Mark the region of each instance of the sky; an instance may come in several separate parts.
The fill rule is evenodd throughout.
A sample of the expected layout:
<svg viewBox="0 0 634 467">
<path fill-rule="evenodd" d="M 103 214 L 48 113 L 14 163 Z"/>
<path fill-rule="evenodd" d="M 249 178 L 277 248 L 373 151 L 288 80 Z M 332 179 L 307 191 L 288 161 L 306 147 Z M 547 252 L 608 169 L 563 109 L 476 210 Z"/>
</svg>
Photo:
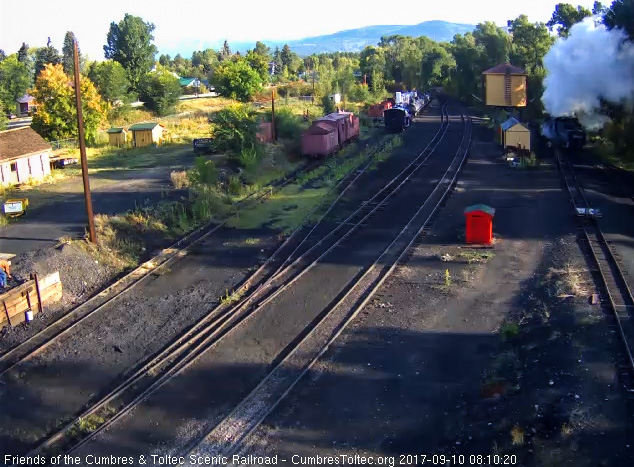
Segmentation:
<svg viewBox="0 0 634 467">
<path fill-rule="evenodd" d="M 27 4 L 14 0 L 0 0 L 0 48 L 8 54 L 17 52 L 23 41 L 30 46 L 45 46 L 49 36 L 53 45 L 61 51 L 64 35 L 69 30 L 75 33 L 83 54 L 94 60 L 103 60 L 103 49 L 110 23 L 120 21 L 126 13 L 139 16 L 155 25 L 155 43 L 160 53 L 168 53 L 172 56 L 179 52 L 204 49 L 224 40 L 239 42 L 262 40 L 291 40 L 333 33 L 342 30 L 374 25 L 391 24 L 411 25 L 431 20 L 442 20 L 457 23 L 475 24 L 488 20 L 505 27 L 506 21 L 525 13 L 531 21 L 548 21 L 558 0 L 538 0 L 399 0 L 397 9 L 388 2 L 373 0 L 328 3 L 297 0 L 232 0 L 206 0 L 182 3 L 172 0 L 110 0 L 106 2 L 97 2 L 73 0 L 29 0 Z M 591 9 L 593 1 L 571 1 Z"/>
</svg>

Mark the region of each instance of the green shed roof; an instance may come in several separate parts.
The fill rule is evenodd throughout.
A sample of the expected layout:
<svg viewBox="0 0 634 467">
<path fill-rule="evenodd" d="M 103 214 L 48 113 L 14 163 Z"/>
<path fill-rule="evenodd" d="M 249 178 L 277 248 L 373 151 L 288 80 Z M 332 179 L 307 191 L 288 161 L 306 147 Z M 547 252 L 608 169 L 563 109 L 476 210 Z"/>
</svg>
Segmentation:
<svg viewBox="0 0 634 467">
<path fill-rule="evenodd" d="M 467 207 L 464 211 L 465 214 L 476 211 L 481 211 L 486 213 L 493 217 L 495 213 L 495 209 L 487 205 L 481 204 L 478 204 Z"/>
<path fill-rule="evenodd" d="M 107 130 L 107 133 L 122 133 L 124 130 L 124 128 L 120 128 L 114 127 Z"/>
<path fill-rule="evenodd" d="M 157 125 L 161 124 L 157 122 L 152 122 L 150 123 L 141 123 L 133 125 L 129 127 L 129 130 L 134 131 L 146 130 L 150 130 L 154 129 Z"/>
</svg>

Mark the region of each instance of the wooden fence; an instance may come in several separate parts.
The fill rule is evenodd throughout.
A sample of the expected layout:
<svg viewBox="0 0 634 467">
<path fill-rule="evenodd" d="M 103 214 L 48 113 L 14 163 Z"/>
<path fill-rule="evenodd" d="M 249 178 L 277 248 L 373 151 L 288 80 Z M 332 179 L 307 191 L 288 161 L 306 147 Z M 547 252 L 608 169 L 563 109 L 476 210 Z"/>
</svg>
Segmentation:
<svg viewBox="0 0 634 467">
<path fill-rule="evenodd" d="M 6 326 L 14 326 L 26 320 L 26 310 L 31 310 L 34 315 L 41 311 L 43 306 L 60 300 L 62 296 L 62 285 L 58 271 L 43 278 L 39 278 L 34 275 L 32 279 L 14 288 L 0 296 L 0 330 Z"/>
</svg>

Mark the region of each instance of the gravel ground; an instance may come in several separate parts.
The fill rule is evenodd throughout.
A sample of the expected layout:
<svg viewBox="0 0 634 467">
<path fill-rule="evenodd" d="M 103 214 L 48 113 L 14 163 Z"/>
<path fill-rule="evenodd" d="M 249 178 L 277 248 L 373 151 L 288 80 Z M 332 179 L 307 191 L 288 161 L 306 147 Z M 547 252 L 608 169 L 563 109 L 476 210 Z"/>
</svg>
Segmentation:
<svg viewBox="0 0 634 467">
<path fill-rule="evenodd" d="M 72 333 L 60 339 L 39 356 L 11 372 L 0 387 L 0 451 L 17 453 L 24 452 L 29 446 L 71 415 L 77 413 L 83 405 L 97 398 L 107 387 L 116 383 L 129 368 L 160 349 L 182 331 L 196 322 L 229 290 L 242 281 L 251 268 L 262 262 L 279 240 L 278 232 L 265 228 L 254 230 L 237 230 L 226 228 L 216 233 L 207 241 L 194 248 L 191 253 L 164 274 L 152 277 L 121 300 L 116 301 L 86 320 Z M 83 282 L 84 278 L 80 276 L 74 280 Z"/>
<path fill-rule="evenodd" d="M 4 327 L 0 339 L 0 350 L 5 350 L 14 346 L 43 328 L 62 313 L 84 301 L 90 296 L 107 285 L 116 274 L 116 270 L 105 264 L 101 264 L 92 257 L 88 250 L 76 244 L 60 244 L 26 252 L 16 256 L 12 260 L 13 267 L 12 272 L 16 282 L 21 282 L 29 279 L 31 273 L 36 272 L 41 277 L 59 271 L 63 289 L 62 299 L 56 303 L 45 305 L 41 314 L 29 325 L 23 324 L 14 328 Z"/>
<path fill-rule="evenodd" d="M 388 455 L 416 454 L 517 455 L 519 465 L 630 465 L 625 403 L 617 387 L 614 360 L 617 347 L 603 314 L 586 303 L 593 289 L 575 240 L 575 228 L 555 167 L 532 170 L 513 170 L 495 160 L 501 154 L 488 131 L 480 132 L 457 190 L 447 203 L 427 240 L 414 250 L 407 265 L 399 269 L 344 334 L 252 436 L 241 454 L 278 455 L 289 461 L 292 455 Z M 461 246 L 465 206 L 481 202 L 495 206 L 494 234 L 496 242 L 492 251 Z"/>
<path fill-rule="evenodd" d="M 311 321 L 317 317 L 325 305 L 334 299 L 348 281 L 383 250 L 400 229 L 385 227 L 391 218 L 396 225 L 404 224 L 404 214 L 410 213 L 417 207 L 411 200 L 423 199 L 422 192 L 432 189 L 431 180 L 443 173 L 450 158 L 461 139 L 450 136 L 459 130 L 460 122 L 451 127 L 446 143 L 420 175 L 403 189 L 386 210 L 367 223 L 365 228 L 353 236 L 340 248 L 269 305 L 259 308 L 256 314 L 235 332 L 231 332 L 192 367 L 171 381 L 107 431 L 79 449 L 78 455 L 93 453 L 106 454 L 116 451 L 124 455 L 138 455 L 157 450 L 162 451 L 180 449 L 211 426 L 242 398 L 265 375 L 267 370 Z M 436 132 L 421 124 L 405 135 L 411 140 L 386 162 L 385 166 L 403 167 Z M 386 180 L 386 173 L 395 172 L 394 167 L 385 172 L 381 165 L 379 170 L 368 175 Z M 369 199 L 368 184 L 359 182 L 359 186 Z M 210 383 L 214 387 L 211 397 L 209 391 Z"/>
</svg>

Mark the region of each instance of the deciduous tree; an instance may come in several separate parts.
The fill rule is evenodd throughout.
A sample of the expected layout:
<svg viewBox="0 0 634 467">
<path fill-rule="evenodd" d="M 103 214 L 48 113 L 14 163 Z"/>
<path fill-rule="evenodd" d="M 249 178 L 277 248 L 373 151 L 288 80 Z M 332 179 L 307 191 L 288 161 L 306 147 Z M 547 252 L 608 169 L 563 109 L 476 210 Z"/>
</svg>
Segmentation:
<svg viewBox="0 0 634 467">
<path fill-rule="evenodd" d="M 262 85 L 262 79 L 259 73 L 250 66 L 246 59 L 240 58 L 233 61 L 227 61 L 220 64 L 214 73 L 213 82 L 217 90 L 224 96 L 240 100 L 245 102 L 251 99 L 251 97 L 261 89 Z"/>
<path fill-rule="evenodd" d="M 557 25 L 557 32 L 560 37 L 567 37 L 571 27 L 575 24 L 592 15 L 591 11 L 581 6 L 574 7 L 573 5 L 566 3 L 560 3 L 555 6 L 555 10 L 552 15 L 551 19 L 546 24 L 551 31 Z"/>
<path fill-rule="evenodd" d="M 181 92 L 180 84 L 178 79 L 165 69 L 159 68 L 156 72 L 148 73 L 143 76 L 139 84 L 139 97 L 145 104 L 149 108 L 161 116 L 170 113 L 178 102 Z"/>
<path fill-rule="evenodd" d="M 61 64 L 52 65 L 47 63 L 35 82 L 35 87 L 29 93 L 34 96 L 38 104 L 38 109 L 33 118 L 32 127 L 45 138 L 52 140 L 64 139 L 77 137 L 77 120 L 74 84 L 72 78 L 65 74 Z M 84 120 L 85 135 L 88 143 L 95 143 L 98 127 L 105 117 L 105 106 L 94 85 L 87 77 L 81 76 L 80 81 L 82 100 L 82 112 Z"/>
<path fill-rule="evenodd" d="M 154 37 L 152 33 L 155 28 L 154 24 L 144 22 L 142 18 L 125 13 L 124 19 L 118 23 L 112 22 L 107 37 L 107 44 L 103 47 L 106 59 L 112 59 L 120 63 L 126 71 L 128 79 L 133 90 L 137 91 L 141 77 L 151 69 L 155 62 L 155 56 L 157 49 L 153 43 Z"/>
<path fill-rule="evenodd" d="M 26 93 L 27 89 L 31 86 L 31 75 L 26 65 L 18 60 L 17 54 L 13 54 L 0 63 L 0 101 L 3 105 L 5 110 L 9 111 L 15 108 L 17 99 Z"/>
<path fill-rule="evenodd" d="M 121 63 L 111 60 L 100 62 L 94 62 L 91 66 L 88 72 L 88 76 L 95 85 L 101 96 L 105 101 L 112 105 L 117 101 L 128 102 L 131 98 L 128 91 L 130 87 L 126 72 Z"/>
</svg>

